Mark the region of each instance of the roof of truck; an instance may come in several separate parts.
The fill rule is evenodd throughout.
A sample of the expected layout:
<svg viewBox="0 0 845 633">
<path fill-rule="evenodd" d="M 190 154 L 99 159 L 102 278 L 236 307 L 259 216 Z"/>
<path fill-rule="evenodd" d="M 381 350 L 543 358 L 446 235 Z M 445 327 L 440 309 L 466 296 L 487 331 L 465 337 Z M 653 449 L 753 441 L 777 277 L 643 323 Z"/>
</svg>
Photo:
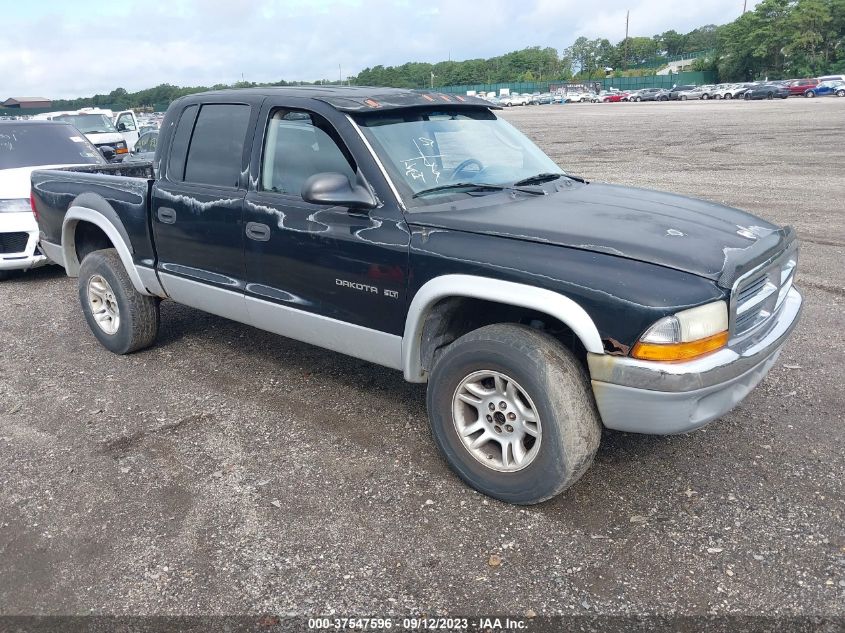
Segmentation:
<svg viewBox="0 0 845 633">
<path fill-rule="evenodd" d="M 281 96 L 303 98 L 309 98 L 327 103 L 338 110 L 346 112 L 361 112 L 447 104 L 453 107 L 481 107 L 499 109 L 498 106 L 480 98 L 432 91 L 380 87 L 348 86 L 298 86 L 294 87 L 261 87 L 215 91 L 191 95 L 188 99 L 206 96 L 239 95 L 262 96 Z"/>
</svg>

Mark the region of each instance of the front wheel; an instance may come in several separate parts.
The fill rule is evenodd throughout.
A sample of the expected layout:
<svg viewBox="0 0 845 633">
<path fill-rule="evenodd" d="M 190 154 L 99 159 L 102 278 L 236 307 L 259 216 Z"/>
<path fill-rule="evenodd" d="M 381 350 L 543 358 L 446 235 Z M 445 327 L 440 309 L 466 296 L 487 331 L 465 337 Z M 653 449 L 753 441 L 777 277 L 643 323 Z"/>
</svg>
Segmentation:
<svg viewBox="0 0 845 633">
<path fill-rule="evenodd" d="M 845 90 L 838 90 L 835 94 L 839 97 L 845 97 Z"/>
<path fill-rule="evenodd" d="M 734 96 L 730 93 L 726 93 L 723 98 L 729 100 L 731 100 L 733 97 Z"/>
<path fill-rule="evenodd" d="M 84 258 L 80 268 L 79 281 L 79 298 L 85 318 L 93 334 L 104 347 L 117 354 L 127 354 L 150 346 L 157 336 L 160 318 L 159 311 L 159 299 L 141 294 L 135 289 L 115 249 L 107 249 L 92 252 Z"/>
<path fill-rule="evenodd" d="M 804 96 L 808 98 L 813 98 L 816 96 L 815 92 L 811 91 L 807 91 Z"/>
<path fill-rule="evenodd" d="M 585 370 L 572 353 L 551 336 L 521 325 L 496 324 L 470 332 L 449 345 L 436 362 L 428 386 L 427 405 L 433 436 L 451 468 L 469 485 L 483 493 L 509 503 L 532 504 L 551 498 L 575 483 L 590 466 L 600 441 L 601 425 Z"/>
</svg>

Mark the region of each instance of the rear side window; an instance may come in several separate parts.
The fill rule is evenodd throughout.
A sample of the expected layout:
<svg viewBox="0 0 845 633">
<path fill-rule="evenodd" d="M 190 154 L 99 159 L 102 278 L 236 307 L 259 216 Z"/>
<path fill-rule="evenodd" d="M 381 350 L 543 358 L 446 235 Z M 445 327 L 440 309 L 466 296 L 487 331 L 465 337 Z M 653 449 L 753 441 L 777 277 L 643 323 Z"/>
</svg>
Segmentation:
<svg viewBox="0 0 845 633">
<path fill-rule="evenodd" d="M 218 104 L 202 105 L 195 125 L 186 163 L 184 181 L 189 182 L 237 188 L 242 167 L 244 146 L 251 110 L 250 105 Z"/>
<path fill-rule="evenodd" d="M 183 110 L 171 142 L 170 154 L 167 171 L 167 176 L 170 181 L 182 181 L 184 177 L 185 160 L 187 153 L 188 145 L 196 118 L 198 107 L 192 104 Z"/>
</svg>

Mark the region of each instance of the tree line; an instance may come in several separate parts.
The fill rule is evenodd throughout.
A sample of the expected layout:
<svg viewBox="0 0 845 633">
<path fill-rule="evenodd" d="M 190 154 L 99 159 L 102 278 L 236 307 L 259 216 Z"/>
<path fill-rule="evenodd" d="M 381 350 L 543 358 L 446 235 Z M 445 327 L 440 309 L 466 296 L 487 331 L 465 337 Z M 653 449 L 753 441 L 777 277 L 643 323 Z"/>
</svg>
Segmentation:
<svg viewBox="0 0 845 633">
<path fill-rule="evenodd" d="M 560 51 L 552 47 L 531 47 L 490 58 L 432 63 L 410 62 L 397 66 L 373 66 L 348 79 L 350 84 L 414 88 L 491 83 L 579 80 L 596 77 L 651 74 L 671 59 L 706 51 L 693 65 L 693 69 L 715 71 L 721 81 L 742 81 L 765 78 L 803 77 L 845 72 L 845 0 L 763 0 L 752 10 L 726 25 L 706 25 L 683 34 L 672 30 L 650 37 L 628 37 L 614 44 L 607 39 L 580 37 Z M 91 97 L 54 101 L 54 106 L 63 110 L 87 106 L 106 106 L 114 108 L 160 107 L 182 96 L 211 89 L 312 84 L 338 84 L 338 81 L 291 82 L 281 81 L 269 83 L 240 82 L 230 85 L 183 87 L 166 84 L 131 93 L 122 88 Z"/>
</svg>

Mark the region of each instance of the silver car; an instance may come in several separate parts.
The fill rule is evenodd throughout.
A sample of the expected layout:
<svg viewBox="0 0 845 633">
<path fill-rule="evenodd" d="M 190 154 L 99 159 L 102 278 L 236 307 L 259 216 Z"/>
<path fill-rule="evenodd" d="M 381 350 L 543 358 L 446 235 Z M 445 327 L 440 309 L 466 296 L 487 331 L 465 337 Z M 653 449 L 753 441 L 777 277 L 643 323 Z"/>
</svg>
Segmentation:
<svg viewBox="0 0 845 633">
<path fill-rule="evenodd" d="M 690 90 L 682 91 L 678 92 L 678 99 L 682 101 L 689 100 L 699 100 L 704 98 L 705 92 L 704 87 L 699 86 Z"/>
</svg>

